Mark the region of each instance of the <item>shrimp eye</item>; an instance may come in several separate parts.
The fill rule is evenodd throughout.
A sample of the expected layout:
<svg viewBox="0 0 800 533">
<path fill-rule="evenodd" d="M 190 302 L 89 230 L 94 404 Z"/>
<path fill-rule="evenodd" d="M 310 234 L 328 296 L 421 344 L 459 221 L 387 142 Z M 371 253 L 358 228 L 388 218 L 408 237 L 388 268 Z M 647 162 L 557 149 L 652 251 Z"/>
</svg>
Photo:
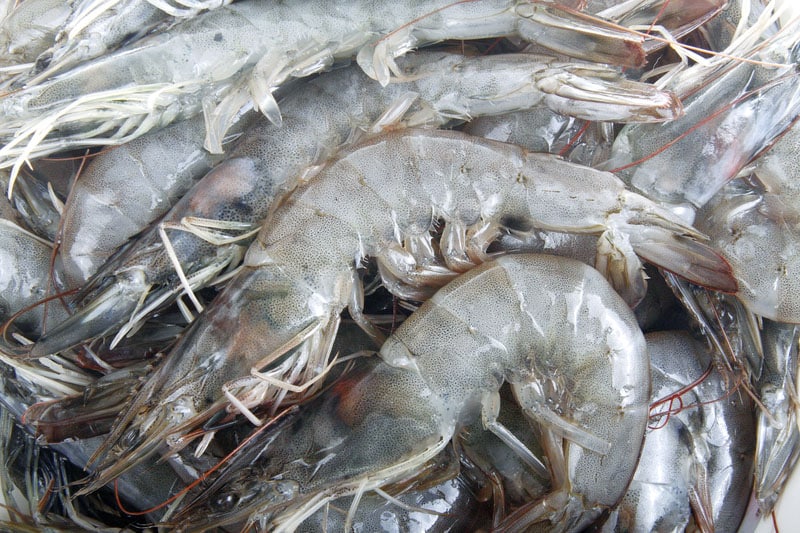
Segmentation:
<svg viewBox="0 0 800 533">
<path fill-rule="evenodd" d="M 224 513 L 232 511 L 238 504 L 240 500 L 239 496 L 233 493 L 221 494 L 213 500 L 210 506 L 213 511 Z"/>
</svg>

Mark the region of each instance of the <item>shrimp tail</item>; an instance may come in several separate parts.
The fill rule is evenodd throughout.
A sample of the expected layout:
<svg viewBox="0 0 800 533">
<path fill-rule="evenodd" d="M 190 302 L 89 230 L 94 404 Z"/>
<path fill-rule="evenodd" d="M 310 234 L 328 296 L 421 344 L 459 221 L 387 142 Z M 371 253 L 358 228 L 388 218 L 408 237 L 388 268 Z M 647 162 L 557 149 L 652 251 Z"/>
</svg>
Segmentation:
<svg viewBox="0 0 800 533">
<path fill-rule="evenodd" d="M 646 231 L 639 232 L 631 237 L 631 244 L 636 254 L 645 260 L 695 284 L 727 293 L 735 293 L 739 285 L 729 263 L 711 247 L 690 237 L 675 234 L 661 228 L 647 228 Z"/>
<path fill-rule="evenodd" d="M 728 293 L 735 293 L 738 289 L 738 283 L 727 260 L 710 246 L 704 243 L 707 237 L 669 210 L 646 200 L 637 194 L 625 191 L 622 198 L 624 205 L 620 220 L 611 220 L 616 227 L 625 229 L 630 238 L 630 243 L 636 253 L 646 260 L 695 284 Z"/>
<path fill-rule="evenodd" d="M 143 294 L 147 294 L 147 288 L 143 273 L 138 270 L 138 275 L 128 276 L 125 283 L 117 281 L 106 288 L 87 305 L 67 319 L 45 333 L 31 348 L 29 357 L 40 357 L 59 352 L 79 344 L 87 340 L 101 336 L 116 326 L 126 321 L 138 307 Z M 129 273 L 135 274 L 136 270 Z"/>
</svg>

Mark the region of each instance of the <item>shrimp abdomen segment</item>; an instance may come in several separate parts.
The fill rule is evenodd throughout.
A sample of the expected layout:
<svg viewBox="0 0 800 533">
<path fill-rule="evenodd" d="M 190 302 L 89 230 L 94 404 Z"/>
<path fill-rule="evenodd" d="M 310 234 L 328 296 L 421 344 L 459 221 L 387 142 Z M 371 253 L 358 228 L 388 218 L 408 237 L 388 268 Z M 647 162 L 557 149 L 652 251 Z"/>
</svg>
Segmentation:
<svg viewBox="0 0 800 533">
<path fill-rule="evenodd" d="M 613 448 L 639 449 L 646 425 L 649 393 L 649 365 L 643 336 L 627 306 L 598 272 L 575 261 L 547 256 L 505 256 L 450 283 L 403 325 L 381 351 L 382 358 L 391 364 L 416 367 L 437 397 L 461 406 L 479 403 L 481 395 L 495 393 L 504 379 L 512 383 L 526 412 L 539 420 L 561 418 L 560 426 L 553 429 L 556 434 L 570 436 L 567 471 L 574 491 L 601 505 L 614 505 L 623 494 L 637 461 Z M 587 448 L 602 446 L 597 442 L 606 443 L 603 454 Z M 597 485 L 596 479 L 606 480 L 609 484 Z M 470 413 L 461 411 L 463 423 Z"/>
</svg>

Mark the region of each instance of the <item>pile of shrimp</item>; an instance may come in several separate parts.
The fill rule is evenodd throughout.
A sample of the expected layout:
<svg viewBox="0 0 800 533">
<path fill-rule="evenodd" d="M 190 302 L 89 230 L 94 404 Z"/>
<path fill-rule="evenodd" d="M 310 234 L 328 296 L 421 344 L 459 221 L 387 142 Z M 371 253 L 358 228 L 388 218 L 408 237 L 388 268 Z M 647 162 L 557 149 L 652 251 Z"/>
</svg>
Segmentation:
<svg viewBox="0 0 800 533">
<path fill-rule="evenodd" d="M 796 389 L 800 332 L 800 18 L 774 0 L 437 0 L 392 2 L 301 0 L 5 0 L 0 8 L 0 396 L 0 529 L 119 531 L 748 531 L 782 524 L 776 513 L 800 452 Z"/>
</svg>

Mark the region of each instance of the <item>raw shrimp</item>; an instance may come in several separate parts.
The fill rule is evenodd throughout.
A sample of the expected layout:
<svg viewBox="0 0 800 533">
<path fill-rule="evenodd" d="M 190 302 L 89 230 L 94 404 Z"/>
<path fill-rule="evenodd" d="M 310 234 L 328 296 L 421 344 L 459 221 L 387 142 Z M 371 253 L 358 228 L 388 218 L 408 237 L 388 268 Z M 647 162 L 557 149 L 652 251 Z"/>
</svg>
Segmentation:
<svg viewBox="0 0 800 533">
<path fill-rule="evenodd" d="M 752 170 L 763 192 L 763 205 L 761 209 L 769 216 L 777 220 L 785 220 L 789 225 L 793 226 L 800 222 L 800 167 L 797 156 L 800 151 L 800 120 L 797 120 L 774 144 L 771 148 L 758 158 L 754 163 Z"/>
<path fill-rule="evenodd" d="M 354 508 L 352 496 L 339 499 L 323 507 L 298 526 L 296 532 L 345 531 L 348 520 L 354 530 L 365 531 L 434 531 L 441 532 L 476 531 L 486 526 L 491 515 L 491 504 L 475 497 L 474 484 L 463 474 L 459 473 L 458 458 L 451 449 L 445 449 L 410 479 L 385 488 L 382 494 L 370 493 L 362 495 Z M 348 514 L 350 509 L 355 509 L 353 515 Z"/>
<path fill-rule="evenodd" d="M 354 318 L 361 316 L 360 291 L 356 269 L 364 257 L 375 257 L 389 277 L 389 290 L 396 288 L 398 280 L 410 286 L 441 285 L 454 276 L 441 262 L 466 270 L 503 227 L 527 228 L 532 226 L 582 233 L 603 233 L 604 245 L 633 242 L 645 252 L 669 250 L 669 255 L 654 257 L 655 263 L 670 263 L 698 281 L 732 291 L 735 283 L 716 254 L 688 236 L 697 234 L 669 212 L 626 190 L 614 175 L 563 161 L 555 156 L 529 153 L 516 146 L 479 139 L 458 132 L 405 130 L 375 137 L 340 154 L 280 202 L 249 249 L 242 270 L 185 333 L 153 376 L 145 383 L 117 423 L 107 442 L 108 457 L 98 468 L 97 476 L 85 490 L 95 490 L 132 465 L 155 452 L 168 436 L 173 439 L 220 412 L 232 400 L 241 411 L 264 402 L 280 404 L 287 393 L 309 394 L 318 386 L 338 324 L 340 312 L 348 305 Z M 441 226 L 440 252 L 435 251 L 430 231 Z M 266 367 L 269 371 L 250 374 Z"/>
<path fill-rule="evenodd" d="M 696 221 L 697 227 L 709 235 L 712 244 L 728 260 L 739 283 L 738 297 L 751 313 L 780 322 L 800 323 L 800 233 L 794 223 L 770 215 L 770 203 L 763 193 L 740 178 L 727 185 L 699 212 Z"/>
<path fill-rule="evenodd" d="M 763 407 L 757 414 L 757 431 L 755 495 L 762 513 L 765 517 L 771 512 L 800 454 L 800 429 L 798 429 L 796 400 L 796 382 L 798 363 L 798 326 L 794 324 L 782 324 L 765 320 L 762 335 L 762 342 L 764 349 L 764 366 L 755 384 Z"/>
<path fill-rule="evenodd" d="M 120 531 L 110 525 L 115 518 L 118 524 L 121 516 L 109 516 L 116 510 L 114 505 L 101 506 L 85 498 L 71 499 L 71 485 L 80 475 L 80 468 L 99 443 L 98 439 L 81 440 L 54 446 L 42 447 L 23 425 L 19 424 L 17 413 L 13 418 L 4 405 L 0 403 L 0 463 L 3 467 L 0 476 L 0 488 L 14 511 L 13 519 L 25 514 L 31 517 L 32 529 L 21 529 L 19 524 L 0 523 L 2 531 Z M 129 507 L 129 501 L 139 506 L 155 505 L 167 497 L 174 487 L 182 485 L 169 465 L 153 462 L 118 480 L 118 492 Z M 161 516 L 153 515 L 155 521 Z"/>
<path fill-rule="evenodd" d="M 185 18 L 197 15 L 204 9 L 212 9 L 232 1 L 228 0 L 187 1 L 154 0 L 84 0 L 76 2 L 75 8 L 61 30 L 50 42 L 51 46 L 36 58 L 35 67 L 15 80 L 17 86 L 30 86 L 41 82 L 82 63 L 109 53 L 123 44 L 132 42 L 152 32 L 167 31 L 170 24 L 178 17 Z M 194 8 L 189 8 L 189 4 L 193 4 Z"/>
<path fill-rule="evenodd" d="M 665 28 L 671 40 L 675 40 L 687 34 L 701 26 L 719 14 L 728 2 L 724 0 L 641 0 L 633 2 L 619 2 L 615 5 L 594 13 L 600 17 L 610 20 L 621 26 L 646 30 L 649 34 L 653 29 Z M 645 42 L 645 49 L 648 53 L 657 49 L 664 48 L 669 43 L 664 39 L 650 39 Z"/>
<path fill-rule="evenodd" d="M 31 68 L 38 55 L 45 51 L 52 43 L 57 33 L 69 17 L 75 4 L 75 0 L 26 0 L 13 8 L 5 18 L 0 18 L 0 82 L 13 75 Z"/>
<path fill-rule="evenodd" d="M 512 389 L 506 384 L 500 390 L 500 409 L 496 419 L 522 444 L 514 447 L 483 426 L 482 420 L 478 420 L 463 429 L 454 441 L 461 457 L 461 468 L 465 475 L 476 480 L 477 485 L 491 490 L 494 507 L 492 527 L 498 528 L 509 511 L 541 498 L 552 489 L 550 475 L 545 465 L 545 454 L 540 443 L 541 438 L 537 423 L 528 418 L 514 398 Z"/>
<path fill-rule="evenodd" d="M 560 10 L 553 4 L 514 0 L 455 1 L 441 0 L 377 3 L 367 0 L 340 2 L 334 15 L 326 0 L 283 2 L 242 2 L 218 8 L 173 26 L 169 32 L 150 35 L 117 52 L 85 64 L 47 82 L 9 94 L 0 100 L 0 136 L 8 143 L 0 149 L 0 165 L 13 167 L 14 175 L 24 161 L 75 145 L 119 143 L 198 112 L 204 105 L 211 137 L 222 138 L 230 118 L 252 103 L 275 123 L 280 123 L 280 113 L 272 92 L 291 78 L 310 75 L 331 66 L 334 61 L 348 59 L 358 51 L 360 66 L 386 85 L 396 57 L 416 45 L 448 39 L 461 39 L 513 35 L 533 39 L 560 52 L 573 54 L 592 60 L 640 65 L 643 61 L 642 38 L 579 15 Z M 218 106 L 213 105 L 222 92 L 225 96 Z"/>
<path fill-rule="evenodd" d="M 737 36 L 741 34 L 744 29 L 756 25 L 758 19 L 765 10 L 764 4 L 758 0 L 734 0 L 729 2 L 719 15 L 705 24 L 700 30 L 708 43 L 713 50 L 724 50 L 734 42 Z M 774 32 L 774 28 L 766 28 L 763 37 L 768 39 Z"/>
<path fill-rule="evenodd" d="M 553 475 L 553 490 L 527 508 L 522 525 L 552 521 L 554 526 L 566 531 L 581 531 L 622 497 L 635 468 L 646 425 L 650 371 L 644 339 L 630 310 L 597 271 L 577 261 L 549 256 L 509 255 L 470 271 L 442 289 L 405 322 L 380 349 L 382 361 L 367 373 L 349 376 L 244 450 L 194 502 L 176 517 L 180 529 L 193 531 L 243 522 L 276 531 L 292 530 L 306 517 L 338 496 L 363 493 L 404 477 L 445 447 L 459 427 L 481 418 L 487 428 L 502 436 L 504 428 L 496 421 L 501 384 L 508 380 L 526 414 L 542 422 L 546 450 Z"/>
<path fill-rule="evenodd" d="M 205 127 L 202 117 L 196 117 L 143 136 L 92 157 L 70 191 L 62 219 L 60 251 L 68 288 L 82 286 L 118 248 L 172 208 L 197 180 L 204 176 L 220 158 L 202 149 Z"/>
<path fill-rule="evenodd" d="M 23 173 L 18 178 L 17 182 L 18 190 L 13 200 L 19 216 L 24 222 L 26 227 L 30 229 L 39 236 L 51 242 L 56 240 L 61 219 L 60 211 L 63 206 L 62 200 L 44 183 L 31 174 Z M 8 182 L 5 178 L 1 182 Z"/>
<path fill-rule="evenodd" d="M 548 109 L 544 108 L 527 111 L 519 111 L 496 116 L 478 117 L 467 125 L 463 130 L 469 134 L 494 140 L 516 144 L 534 152 L 547 152 L 561 155 L 562 151 L 568 150 L 570 143 L 581 131 L 586 125 L 585 121 L 575 119 Z"/>
<path fill-rule="evenodd" d="M 650 85 L 624 81 L 614 69 L 558 61 L 548 57 L 528 55 L 508 55 L 470 58 L 441 52 L 421 53 L 400 62 L 403 76 L 382 89 L 355 67 L 329 73 L 299 88 L 281 103 L 285 120 L 280 128 L 264 120 L 246 132 L 228 158 L 198 183 L 164 218 L 178 259 L 194 290 L 213 279 L 217 272 L 234 259 L 222 261 L 236 246 L 216 247 L 187 230 L 174 230 L 187 217 L 213 219 L 221 224 L 260 224 L 269 212 L 272 199 L 308 166 L 317 162 L 357 134 L 381 124 L 382 116 L 402 113 L 410 95 L 418 100 L 408 112 L 404 123 L 437 126 L 458 120 L 544 104 L 551 108 L 581 116 L 625 120 L 660 120 L 679 113 L 680 107 L 670 94 L 654 90 Z M 121 256 L 98 272 L 85 289 L 80 312 L 44 337 L 35 349 L 36 354 L 52 353 L 137 320 L 130 318 L 147 296 L 142 313 L 154 311 L 149 302 L 168 303 L 181 292 L 181 280 L 167 254 L 158 227 L 147 232 Z M 104 219 L 104 214 L 117 217 L 116 205 L 96 212 L 93 201 L 82 209 L 93 222 L 73 228 L 65 224 L 67 252 L 73 258 L 76 240 L 80 239 L 78 250 L 95 250 L 95 240 L 115 242 L 104 235 L 118 229 Z M 198 122 L 191 131 L 154 134 L 158 138 L 181 138 L 200 131 Z M 113 152 L 99 161 L 103 165 L 128 156 L 127 148 L 117 156 Z M 128 185 L 149 199 L 149 190 L 135 183 Z M 128 168 L 138 174 L 143 165 L 138 157 Z M 90 258 L 83 255 L 76 258 L 84 266 Z M 144 142 L 141 137 L 131 150 L 135 151 Z M 93 225 L 101 225 L 105 231 L 93 232 Z M 208 272 L 201 277 L 194 275 L 205 268 Z M 239 199 L 243 191 L 249 191 L 245 199 Z M 189 154 L 196 154 L 187 141 Z M 159 159 L 149 163 L 158 167 Z M 149 150 L 162 151 L 157 145 Z M 138 214 L 145 210 L 133 209 Z"/>
<path fill-rule="evenodd" d="M 48 291 L 58 279 L 50 279 L 53 272 L 58 277 L 58 265 L 51 271 L 52 245 L 9 220 L 0 219 L 0 320 L 4 322 L 17 312 L 32 306 L 33 308 L 14 319 L 14 325 L 26 335 L 36 338 L 41 334 L 46 324 L 57 324 L 69 317 L 60 302 L 52 302 L 48 305 L 35 305 L 48 295 Z"/>
<path fill-rule="evenodd" d="M 709 75 L 705 64 L 694 67 L 701 72 L 694 77 L 706 81 L 702 91 L 687 98 L 678 82 L 672 85 L 684 102 L 686 114 L 677 120 L 655 128 L 631 125 L 625 127 L 615 139 L 611 159 L 602 167 L 614 171 L 636 190 L 649 198 L 678 204 L 688 202 L 698 207 L 702 206 L 776 136 L 787 128 L 800 111 L 800 85 L 796 68 L 800 22 L 800 18 L 791 26 L 785 27 L 769 46 L 753 58 L 771 62 L 767 65 L 728 59 L 733 68 L 720 77 L 713 68 Z M 708 77 L 712 74 L 718 77 L 709 83 Z M 777 63 L 786 63 L 782 68 L 773 65 Z"/>
<path fill-rule="evenodd" d="M 745 394 L 725 393 L 728 388 L 720 374 L 714 371 L 699 384 L 694 384 L 711 364 L 711 356 L 704 345 L 694 340 L 686 332 L 673 331 L 652 333 L 645 336 L 650 356 L 654 405 L 651 426 L 646 435 L 641 461 L 628 491 L 615 514 L 617 521 L 611 520 L 606 528 L 616 525 L 616 531 L 683 531 L 687 528 L 692 510 L 701 531 L 736 531 L 744 515 L 750 493 L 755 437 L 752 400 Z"/>
</svg>

